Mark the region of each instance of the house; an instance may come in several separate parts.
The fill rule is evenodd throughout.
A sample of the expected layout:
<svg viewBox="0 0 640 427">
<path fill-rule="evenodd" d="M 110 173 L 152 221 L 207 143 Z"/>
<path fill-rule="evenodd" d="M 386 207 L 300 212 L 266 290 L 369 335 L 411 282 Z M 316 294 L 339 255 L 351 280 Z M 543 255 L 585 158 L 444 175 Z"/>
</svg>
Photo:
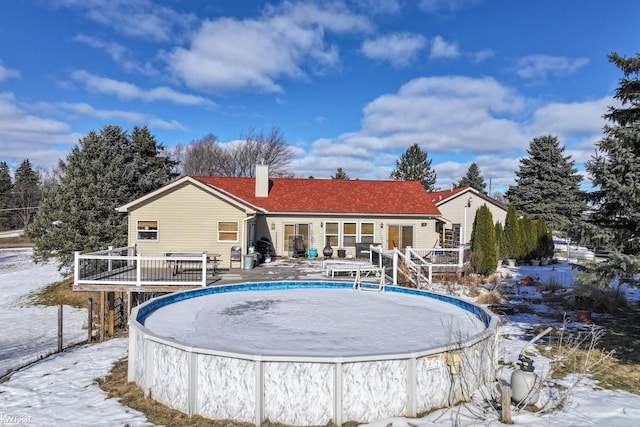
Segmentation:
<svg viewBox="0 0 640 427">
<path fill-rule="evenodd" d="M 439 241 L 441 242 L 443 247 L 455 247 L 461 244 L 466 244 L 470 242 L 471 235 L 476 211 L 483 204 L 487 206 L 492 214 L 494 223 L 499 222 L 504 225 L 508 208 L 496 200 L 478 191 L 471 187 L 461 187 L 443 191 L 433 192 L 429 193 L 432 201 L 441 213 L 441 222 L 438 226 Z"/>
<path fill-rule="evenodd" d="M 268 178 L 268 166 L 258 165 L 255 178 L 221 177 L 184 177 L 117 209 L 128 214 L 129 245 L 136 244 L 136 251 L 145 256 L 159 256 L 170 251 L 203 251 L 222 254 L 222 267 L 231 267 L 229 256 L 232 247 L 239 246 L 245 254 L 252 247 L 264 252 L 265 241 L 270 247 L 270 254 L 277 256 L 295 256 L 294 241 L 303 241 L 305 256 L 312 248 L 322 257 L 324 247 L 331 246 L 334 255 L 356 256 L 356 243 L 376 243 L 387 249 L 411 247 L 428 248 L 441 247 L 445 230 L 459 226 L 462 212 L 467 214 L 469 228 L 482 197 L 476 190 L 466 189 L 450 194 L 427 193 L 418 181 L 351 180 L 280 178 Z M 463 208 L 461 197 L 478 199 L 471 209 Z"/>
</svg>

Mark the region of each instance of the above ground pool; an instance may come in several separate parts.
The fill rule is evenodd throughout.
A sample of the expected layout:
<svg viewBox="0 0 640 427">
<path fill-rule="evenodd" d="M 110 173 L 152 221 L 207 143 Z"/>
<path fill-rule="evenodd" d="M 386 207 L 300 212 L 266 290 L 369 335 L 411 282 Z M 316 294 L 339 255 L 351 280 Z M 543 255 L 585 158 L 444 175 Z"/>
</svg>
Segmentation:
<svg viewBox="0 0 640 427">
<path fill-rule="evenodd" d="M 487 310 L 452 297 L 399 287 L 386 287 L 383 293 L 372 287 L 354 291 L 352 284 L 341 282 L 269 282 L 220 286 L 172 294 L 151 301 L 133 310 L 130 323 L 129 378 L 155 399 L 183 412 L 213 419 L 230 419 L 261 424 L 264 420 L 295 425 L 341 424 L 347 421 L 368 422 L 392 416 L 411 416 L 467 399 L 479 386 L 492 379 L 496 321 Z"/>
</svg>

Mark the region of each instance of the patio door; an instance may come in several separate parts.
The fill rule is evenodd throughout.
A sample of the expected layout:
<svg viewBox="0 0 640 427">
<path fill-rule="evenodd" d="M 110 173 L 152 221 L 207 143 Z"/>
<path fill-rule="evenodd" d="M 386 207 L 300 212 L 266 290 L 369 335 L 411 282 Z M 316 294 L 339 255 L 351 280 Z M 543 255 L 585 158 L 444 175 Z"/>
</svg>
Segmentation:
<svg viewBox="0 0 640 427">
<path fill-rule="evenodd" d="M 391 250 L 395 248 L 403 249 L 409 246 L 413 247 L 413 226 L 401 225 L 388 225 L 387 242 L 387 250 Z"/>
<path fill-rule="evenodd" d="M 292 253 L 293 249 L 293 240 L 294 236 L 298 235 L 302 235 L 307 251 L 309 248 L 309 230 L 310 228 L 308 223 L 300 223 L 296 224 L 284 224 L 284 253 Z"/>
</svg>

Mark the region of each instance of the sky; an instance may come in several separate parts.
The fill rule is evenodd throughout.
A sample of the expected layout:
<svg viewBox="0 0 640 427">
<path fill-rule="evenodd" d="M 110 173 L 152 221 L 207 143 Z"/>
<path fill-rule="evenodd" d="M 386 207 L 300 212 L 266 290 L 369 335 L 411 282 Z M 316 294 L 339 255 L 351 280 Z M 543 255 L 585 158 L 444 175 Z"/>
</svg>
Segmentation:
<svg viewBox="0 0 640 427">
<path fill-rule="evenodd" d="M 442 190 L 459 181 L 473 161 L 478 165 L 490 192 L 504 192 L 511 184 L 533 137 L 555 135 L 580 172 L 594 152 L 595 144 L 602 136 L 603 116 L 615 102 L 612 97 L 622 75 L 606 56 L 613 52 L 629 57 L 638 55 L 640 1 L 556 0 L 519 1 L 503 0 L 399 0 L 283 1 L 73 0 L 0 0 L 0 159 L 14 169 L 25 159 L 45 170 L 58 164 L 88 132 L 116 124 L 127 130 L 144 125 L 168 148 L 193 142 L 212 132 L 222 144 L 232 143 L 246 133 L 279 127 L 295 155 L 289 167 L 297 177 L 329 178 L 341 167 L 351 179 L 386 179 L 408 147 L 416 143 L 427 152 Z"/>
</svg>

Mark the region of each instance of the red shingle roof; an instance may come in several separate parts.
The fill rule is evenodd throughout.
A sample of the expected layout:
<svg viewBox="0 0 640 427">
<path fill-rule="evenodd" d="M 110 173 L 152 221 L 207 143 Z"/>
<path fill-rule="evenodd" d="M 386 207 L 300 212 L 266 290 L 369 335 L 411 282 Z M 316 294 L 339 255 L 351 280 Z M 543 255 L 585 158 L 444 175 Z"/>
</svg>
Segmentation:
<svg viewBox="0 0 640 427">
<path fill-rule="evenodd" d="M 249 204 L 271 212 L 328 213 L 379 214 L 437 215 L 441 214 L 433 202 L 431 194 L 427 193 L 418 181 L 382 181 L 360 180 L 311 179 L 269 178 L 269 195 L 265 198 L 255 197 L 255 178 L 209 177 L 191 177 L 205 184 L 222 190 Z"/>
<path fill-rule="evenodd" d="M 456 194 L 466 191 L 470 187 L 458 187 L 450 190 L 438 191 L 429 193 L 431 200 L 436 204 L 442 201 L 447 199 Z"/>
</svg>

